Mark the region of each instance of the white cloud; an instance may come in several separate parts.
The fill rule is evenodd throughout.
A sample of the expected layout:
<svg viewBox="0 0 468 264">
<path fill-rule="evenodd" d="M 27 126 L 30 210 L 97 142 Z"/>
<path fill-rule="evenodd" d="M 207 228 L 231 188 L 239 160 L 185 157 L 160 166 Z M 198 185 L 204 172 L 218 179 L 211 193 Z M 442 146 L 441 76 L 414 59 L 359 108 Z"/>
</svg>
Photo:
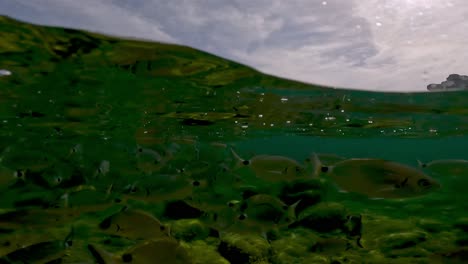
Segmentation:
<svg viewBox="0 0 468 264">
<path fill-rule="evenodd" d="M 158 25 L 149 19 L 131 11 L 114 4 L 109 0 L 103 0 L 99 1 L 91 0 L 82 0 L 78 1 L 70 0 L 44 0 L 40 1 L 20 0 L 11 1 L 11 6 L 17 7 L 13 14 L 6 12 L 7 15 L 12 15 L 24 20 L 47 25 L 58 25 L 66 27 L 85 29 L 93 31 L 103 32 L 112 35 L 134 37 L 152 40 L 157 40 L 165 42 L 177 42 L 177 40 L 161 30 Z M 0 9 L 7 10 L 5 7 L 1 8 L 4 4 L 0 3 Z"/>
<path fill-rule="evenodd" d="M 467 62 L 463 55 L 468 44 L 467 21 L 468 7 L 463 0 L 351 0 L 288 0 L 173 0 L 169 1 L 157 0 L 79 0 L 46 0 L 40 1 L 18 0 L 5 3 L 0 2 L 0 10 L 14 16 L 36 22 L 89 29 L 110 34 L 142 38 L 188 45 L 251 65 L 264 72 L 292 79 L 332 86 L 377 90 L 412 91 L 425 91 L 427 84 L 433 82 L 441 83 L 450 73 L 466 74 Z"/>
</svg>

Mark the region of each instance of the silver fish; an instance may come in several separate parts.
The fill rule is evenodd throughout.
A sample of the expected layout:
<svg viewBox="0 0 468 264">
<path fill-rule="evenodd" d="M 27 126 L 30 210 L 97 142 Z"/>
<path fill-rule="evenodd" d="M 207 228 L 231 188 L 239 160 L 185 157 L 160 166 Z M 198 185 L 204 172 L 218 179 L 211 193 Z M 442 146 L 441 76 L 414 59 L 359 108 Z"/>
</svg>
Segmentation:
<svg viewBox="0 0 468 264">
<path fill-rule="evenodd" d="M 468 175 L 468 160 L 458 159 L 446 159 L 442 160 L 434 160 L 430 162 L 424 163 L 418 160 L 419 166 L 425 170 L 427 170 L 432 173 L 442 176 L 446 175 L 455 177 L 461 175 Z"/>
<path fill-rule="evenodd" d="M 312 174 L 309 169 L 295 160 L 287 157 L 274 155 L 259 155 L 255 156 L 248 160 L 242 159 L 231 147 L 231 152 L 234 157 L 236 161 L 235 169 L 248 168 L 253 172 L 256 177 L 268 181 L 286 181 L 293 180 L 298 178 L 305 177 Z"/>
<path fill-rule="evenodd" d="M 439 183 L 421 171 L 406 165 L 391 161 L 379 159 L 364 158 L 362 159 L 349 159 L 339 162 L 332 166 L 322 166 L 317 156 L 314 156 L 317 170 L 315 171 L 328 175 L 342 191 L 358 193 L 368 196 L 370 198 L 382 198 L 393 199 L 406 198 L 424 195 L 431 192 L 440 187 Z"/>
</svg>

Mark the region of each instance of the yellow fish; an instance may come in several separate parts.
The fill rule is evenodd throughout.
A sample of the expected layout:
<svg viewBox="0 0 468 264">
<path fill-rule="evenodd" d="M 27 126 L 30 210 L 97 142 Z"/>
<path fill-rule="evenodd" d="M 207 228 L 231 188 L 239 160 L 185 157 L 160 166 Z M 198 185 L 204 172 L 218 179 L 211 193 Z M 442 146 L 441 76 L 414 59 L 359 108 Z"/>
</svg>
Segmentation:
<svg viewBox="0 0 468 264">
<path fill-rule="evenodd" d="M 206 180 L 198 180 L 189 178 L 182 174 L 166 175 L 157 174 L 146 176 L 138 180 L 134 183 L 125 187 L 123 191 L 123 196 L 124 200 L 130 199 L 148 202 L 163 202 L 173 200 L 181 200 L 190 197 L 195 190 L 203 188 L 207 185 Z"/>
<path fill-rule="evenodd" d="M 7 187 L 13 183 L 20 179 L 23 179 L 24 181 L 25 172 L 23 171 L 16 171 L 0 165 L 0 188 L 3 188 Z"/>
<path fill-rule="evenodd" d="M 245 233 L 256 233 L 261 235 L 266 239 L 268 231 L 286 228 L 296 220 L 296 216 L 295 209 L 299 202 L 298 200 L 295 204 L 288 206 L 276 197 L 265 194 L 258 194 L 252 196 L 245 200 L 240 202 L 235 200 L 228 203 L 229 208 L 224 210 L 222 214 L 218 214 L 216 219 L 211 219 L 216 221 L 212 227 L 222 232 Z"/>
<path fill-rule="evenodd" d="M 345 192 L 352 192 L 362 194 L 372 198 L 384 198 L 391 199 L 406 198 L 424 195 L 440 187 L 439 183 L 421 171 L 406 165 L 391 161 L 379 159 L 364 158 L 362 159 L 349 159 L 339 162 L 332 166 L 322 166 L 320 161 L 317 156 L 314 156 L 317 170 L 329 176 L 340 189 Z"/>
<path fill-rule="evenodd" d="M 119 255 L 110 253 L 95 246 L 90 244 L 88 245 L 88 249 L 97 263 L 113 263 L 117 264 L 124 263 L 147 264 L 159 263 L 178 264 L 188 264 L 193 263 L 191 257 L 184 247 L 176 240 L 172 238 L 161 238 L 145 241 L 140 243 L 130 249 Z"/>
<path fill-rule="evenodd" d="M 124 209 L 104 219 L 99 225 L 100 229 L 112 235 L 116 235 L 130 239 L 153 239 L 163 237 L 169 237 L 170 232 L 169 227 L 163 224 L 154 216 L 144 211 L 131 209 L 125 207 Z"/>
<path fill-rule="evenodd" d="M 231 147 L 231 152 L 237 162 L 234 170 L 247 167 L 251 169 L 256 177 L 268 181 L 288 181 L 307 176 L 312 174 L 307 167 L 305 167 L 295 160 L 287 157 L 274 155 L 259 155 L 255 156 L 248 160 L 242 159 Z"/>
<path fill-rule="evenodd" d="M 424 163 L 418 160 L 419 166 L 424 169 L 426 169 L 432 173 L 443 176 L 446 175 L 455 177 L 461 175 L 468 175 L 468 160 L 456 159 L 451 160 L 447 159 L 448 160 L 436 160 L 426 163 Z"/>
</svg>

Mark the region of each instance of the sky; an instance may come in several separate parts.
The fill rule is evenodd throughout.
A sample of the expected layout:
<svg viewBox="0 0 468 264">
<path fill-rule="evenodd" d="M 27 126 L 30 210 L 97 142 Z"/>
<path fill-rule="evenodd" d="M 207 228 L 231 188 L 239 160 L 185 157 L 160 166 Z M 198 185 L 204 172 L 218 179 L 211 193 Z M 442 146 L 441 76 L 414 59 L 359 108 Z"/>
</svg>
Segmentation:
<svg viewBox="0 0 468 264">
<path fill-rule="evenodd" d="M 455 73 L 464 75 L 468 74 L 468 56 L 465 50 L 468 45 L 468 2 L 464 0 L 78 0 L 0 0 L 0 14 L 34 23 L 82 29 L 113 35 L 186 45 L 242 63 L 269 74 L 310 83 L 343 88 L 383 91 L 426 91 L 427 84 L 443 82 L 449 74 Z"/>
</svg>

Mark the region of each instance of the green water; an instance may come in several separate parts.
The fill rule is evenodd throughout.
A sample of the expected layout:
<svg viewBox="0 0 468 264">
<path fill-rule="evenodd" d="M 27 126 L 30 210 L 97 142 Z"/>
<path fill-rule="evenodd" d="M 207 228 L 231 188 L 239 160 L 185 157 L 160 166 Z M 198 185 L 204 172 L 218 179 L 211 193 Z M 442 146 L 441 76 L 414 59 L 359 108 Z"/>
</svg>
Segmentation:
<svg viewBox="0 0 468 264">
<path fill-rule="evenodd" d="M 468 92 L 432 93 L 379 93 L 320 87 L 265 75 L 243 65 L 186 47 L 119 39 L 73 30 L 35 26 L 0 17 L 0 68 L 12 74 L 0 76 L 0 182 L 0 253 L 3 263 L 94 263 L 127 262 L 130 255 L 133 263 L 190 263 L 244 263 L 463 263 L 467 261 L 468 221 L 466 198 L 468 170 L 452 175 L 419 168 L 418 162 L 447 159 L 468 160 Z M 245 160 L 263 154 L 285 156 L 301 162 L 315 153 L 330 153 L 346 158 L 374 158 L 392 160 L 423 171 L 440 183 L 441 187 L 421 196 L 405 199 L 371 199 L 361 194 L 340 192 L 331 179 L 306 179 L 316 186 L 310 192 L 320 198 L 312 203 L 303 197 L 294 223 L 280 228 L 265 228 L 272 236 L 248 228 L 224 229 L 222 224 L 205 221 L 206 212 L 227 216 L 225 205 L 230 201 L 244 202 L 246 189 L 286 201 L 287 182 L 256 179 L 251 172 L 236 172 L 231 147 Z M 144 211 L 172 229 L 167 237 L 136 237 L 137 232 L 123 228 L 113 231 L 101 227 L 105 219 L 121 212 L 122 208 Z M 362 216 L 362 230 L 357 234 L 347 227 L 349 216 Z M 141 215 L 130 220 L 149 229 L 160 225 L 143 222 Z M 184 255 L 177 260 L 163 257 L 163 251 Z M 142 250 L 148 242 L 154 255 Z M 189 204 L 197 199 L 203 200 L 207 205 Z"/>
</svg>

